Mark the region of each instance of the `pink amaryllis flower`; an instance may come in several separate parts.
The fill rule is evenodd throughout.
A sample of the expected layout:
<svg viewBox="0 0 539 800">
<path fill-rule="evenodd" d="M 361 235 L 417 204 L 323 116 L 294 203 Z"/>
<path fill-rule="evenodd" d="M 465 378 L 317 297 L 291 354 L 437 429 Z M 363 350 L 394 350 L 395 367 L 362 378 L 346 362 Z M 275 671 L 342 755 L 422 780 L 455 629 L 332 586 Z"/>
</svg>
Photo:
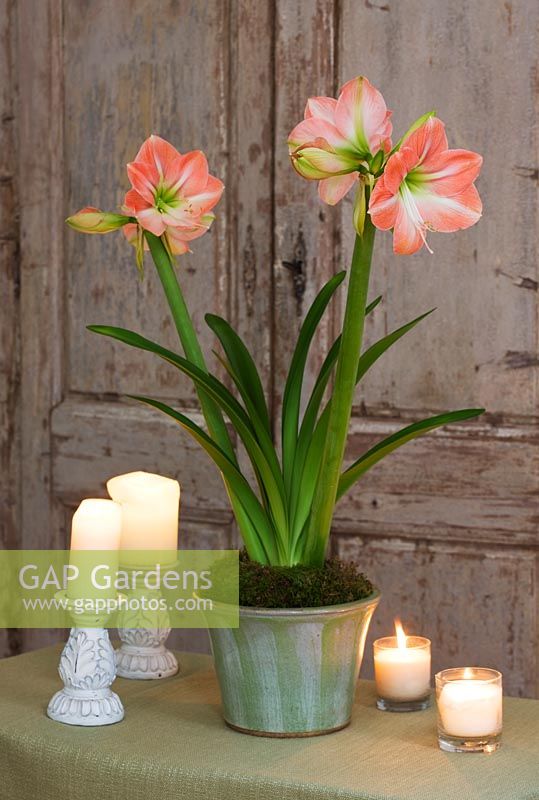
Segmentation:
<svg viewBox="0 0 539 800">
<path fill-rule="evenodd" d="M 385 154 L 391 150 L 392 123 L 382 94 L 364 77 L 360 76 L 349 81 L 342 88 L 337 100 L 329 97 L 313 97 L 308 100 L 303 121 L 294 128 L 288 138 L 289 151 L 293 166 L 302 177 L 313 180 L 319 180 L 319 193 L 322 200 L 331 205 L 340 201 L 357 181 L 361 168 L 368 168 L 371 160 L 381 150 Z"/>
<path fill-rule="evenodd" d="M 469 227 L 479 220 L 482 210 L 482 204 L 474 182 L 478 176 L 483 158 L 474 152 L 460 149 L 449 150 L 444 125 L 439 119 L 431 117 L 405 138 L 398 151 L 392 154 L 387 162 L 384 172 L 375 185 L 370 199 L 369 210 L 373 224 L 381 230 L 393 229 L 393 247 L 395 253 L 406 255 L 415 253 L 424 245 L 431 251 L 426 240 L 427 231 L 451 232 Z"/>
<path fill-rule="evenodd" d="M 207 159 L 202 151 L 194 151 L 181 155 L 169 142 L 153 134 L 143 144 L 134 161 L 127 165 L 127 172 L 133 188 L 125 195 L 124 211 L 135 217 L 141 227 L 157 236 L 165 236 L 170 251 L 174 253 L 184 253 L 188 251 L 188 242 L 204 234 L 213 222 L 214 215 L 210 213 L 221 197 L 224 186 L 219 179 L 209 174 Z M 133 230 L 129 228 L 125 231 L 129 240 L 133 237 Z"/>
<path fill-rule="evenodd" d="M 94 234 L 104 234 L 122 227 L 128 241 L 137 247 L 137 264 L 142 271 L 143 250 L 149 250 L 144 234 L 145 230 L 162 238 L 169 252 L 173 254 L 182 254 L 189 251 L 188 242 L 201 236 L 208 230 L 214 219 L 211 211 L 221 197 L 224 187 L 220 180 L 209 174 L 207 159 L 201 151 L 194 151 L 181 155 L 170 143 L 153 134 L 143 144 L 133 162 L 126 166 L 132 187 L 126 194 L 123 207 L 124 215 L 108 213 L 92 207 L 87 207 L 68 218 L 67 223 L 79 232 Z"/>
</svg>

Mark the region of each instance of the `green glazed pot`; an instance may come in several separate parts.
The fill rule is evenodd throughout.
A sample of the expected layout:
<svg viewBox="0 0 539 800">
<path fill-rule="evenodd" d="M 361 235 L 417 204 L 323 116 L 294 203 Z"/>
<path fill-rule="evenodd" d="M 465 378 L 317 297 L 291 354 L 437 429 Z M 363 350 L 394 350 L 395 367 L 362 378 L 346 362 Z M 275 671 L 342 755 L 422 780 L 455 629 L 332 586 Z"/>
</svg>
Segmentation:
<svg viewBox="0 0 539 800">
<path fill-rule="evenodd" d="M 314 736 L 333 732 L 347 726 L 350 721 L 356 683 L 361 665 L 366 637 L 371 618 L 381 596 L 376 590 L 366 599 L 352 603 L 309 609 L 263 609 L 240 607 L 240 626 L 235 629 L 209 629 L 217 676 L 221 690 L 224 718 L 229 727 L 254 735 L 281 737 Z"/>
</svg>

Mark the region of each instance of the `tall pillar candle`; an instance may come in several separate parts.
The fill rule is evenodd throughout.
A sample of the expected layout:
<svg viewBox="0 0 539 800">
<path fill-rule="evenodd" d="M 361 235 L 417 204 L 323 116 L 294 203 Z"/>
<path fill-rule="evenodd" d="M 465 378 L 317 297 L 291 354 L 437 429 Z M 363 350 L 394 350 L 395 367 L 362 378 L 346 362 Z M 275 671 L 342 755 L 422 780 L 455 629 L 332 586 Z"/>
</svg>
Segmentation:
<svg viewBox="0 0 539 800">
<path fill-rule="evenodd" d="M 155 567 L 156 557 L 160 563 L 172 563 L 177 558 L 180 487 L 178 481 L 155 474 L 143 472 L 134 472 L 109 479 L 107 486 L 110 496 L 122 506 L 121 560 L 124 567 L 130 567 L 132 575 Z M 124 678 L 139 679 L 159 679 L 175 674 L 178 670 L 177 659 L 164 645 L 170 631 L 168 612 L 159 612 L 155 617 L 155 627 L 148 628 L 148 614 L 127 611 L 120 623 L 119 634 L 122 645 L 115 653 L 117 673 Z M 137 587 L 131 586 L 131 591 L 136 595 Z"/>
<path fill-rule="evenodd" d="M 172 551 L 170 561 L 175 561 L 178 544 L 178 524 L 180 493 L 179 483 L 175 480 L 156 474 L 139 471 L 113 477 L 107 483 L 108 491 L 113 500 L 120 504 L 122 509 L 122 531 L 121 538 L 122 562 L 126 565 L 136 565 L 145 566 L 137 558 L 137 554 L 129 555 L 130 550 Z"/>
</svg>

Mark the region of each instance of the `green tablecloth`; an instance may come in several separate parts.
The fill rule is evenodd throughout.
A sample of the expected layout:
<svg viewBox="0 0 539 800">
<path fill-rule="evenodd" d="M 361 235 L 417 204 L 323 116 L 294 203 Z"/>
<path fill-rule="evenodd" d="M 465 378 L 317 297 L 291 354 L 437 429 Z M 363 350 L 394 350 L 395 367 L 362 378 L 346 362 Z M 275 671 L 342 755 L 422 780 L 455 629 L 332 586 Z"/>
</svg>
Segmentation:
<svg viewBox="0 0 539 800">
<path fill-rule="evenodd" d="M 222 800 L 447 800 L 539 800 L 539 701 L 506 699 L 502 749 L 495 754 L 445 754 L 437 748 L 434 710 L 409 714 L 393 714 L 376 711 L 372 682 L 360 681 L 352 726 L 338 733 L 313 739 L 280 740 L 251 737 L 227 729 L 220 716 L 218 688 L 208 656 L 180 655 L 181 675 L 161 681 L 131 681 L 119 679 L 113 685 L 125 704 L 126 719 L 117 725 L 99 728 L 75 728 L 50 721 L 44 714 L 49 698 L 60 685 L 56 670 L 60 648 L 56 647 L 0 661 L 0 799 L 5 800 Z"/>
</svg>

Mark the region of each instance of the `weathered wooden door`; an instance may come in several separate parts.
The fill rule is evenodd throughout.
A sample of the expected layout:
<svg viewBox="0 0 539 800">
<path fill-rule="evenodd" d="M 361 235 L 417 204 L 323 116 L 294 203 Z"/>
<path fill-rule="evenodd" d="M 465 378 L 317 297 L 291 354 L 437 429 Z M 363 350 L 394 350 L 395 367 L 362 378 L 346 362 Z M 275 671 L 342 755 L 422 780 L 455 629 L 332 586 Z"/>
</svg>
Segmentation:
<svg viewBox="0 0 539 800">
<path fill-rule="evenodd" d="M 127 187 L 124 167 L 146 135 L 157 131 L 183 150 L 201 147 L 227 188 L 213 229 L 180 264 L 181 276 L 200 332 L 205 309 L 224 314 L 249 338 L 271 397 L 276 420 L 292 340 L 306 308 L 323 281 L 348 263 L 351 247 L 350 202 L 333 209 L 320 205 L 314 186 L 300 180 L 289 166 L 285 139 L 311 94 L 333 94 L 342 81 L 362 72 L 383 90 L 398 130 L 433 106 L 447 123 L 451 145 L 483 152 L 485 164 L 479 187 L 486 208 L 481 224 L 459 235 L 432 237 L 435 254 L 399 259 L 391 254 L 390 237 L 379 237 L 371 292 L 385 297 L 369 323 L 369 340 L 436 305 L 439 309 L 375 368 L 359 395 L 349 455 L 408 420 L 449 408 L 483 404 L 489 412 L 481 422 L 448 429 L 412 444 L 372 471 L 338 509 L 332 546 L 341 555 L 357 559 L 385 595 L 373 625 L 373 635 L 390 632 L 393 618 L 399 614 L 409 630 L 432 637 L 436 666 L 480 662 L 502 668 L 508 691 L 530 695 L 537 691 L 538 489 L 537 144 L 534 138 L 537 89 L 536 3 L 462 2 L 291 0 L 40 0 L 3 1 L 2 33 L 7 44 L 0 67 L 13 91 L 2 94 L 2 297 L 0 378 L 2 522 L 4 546 L 63 546 L 71 509 L 84 496 L 103 492 L 107 476 L 138 467 L 177 476 L 182 484 L 182 542 L 190 546 L 226 546 L 237 540 L 218 474 L 189 440 L 164 419 L 123 399 L 128 392 L 147 392 L 188 410 L 197 407 L 191 386 L 151 358 L 87 333 L 87 323 L 121 323 L 172 346 L 176 345 L 159 284 L 148 262 L 145 282 L 138 282 L 131 252 L 121 235 L 81 237 L 64 228 L 64 216 L 85 204 L 117 208 Z M 311 375 L 338 326 L 338 308 L 321 331 Z M 43 641 L 45 635 L 25 633 L 25 647 Z M 15 633 L 3 649 L 21 646 Z"/>
</svg>

